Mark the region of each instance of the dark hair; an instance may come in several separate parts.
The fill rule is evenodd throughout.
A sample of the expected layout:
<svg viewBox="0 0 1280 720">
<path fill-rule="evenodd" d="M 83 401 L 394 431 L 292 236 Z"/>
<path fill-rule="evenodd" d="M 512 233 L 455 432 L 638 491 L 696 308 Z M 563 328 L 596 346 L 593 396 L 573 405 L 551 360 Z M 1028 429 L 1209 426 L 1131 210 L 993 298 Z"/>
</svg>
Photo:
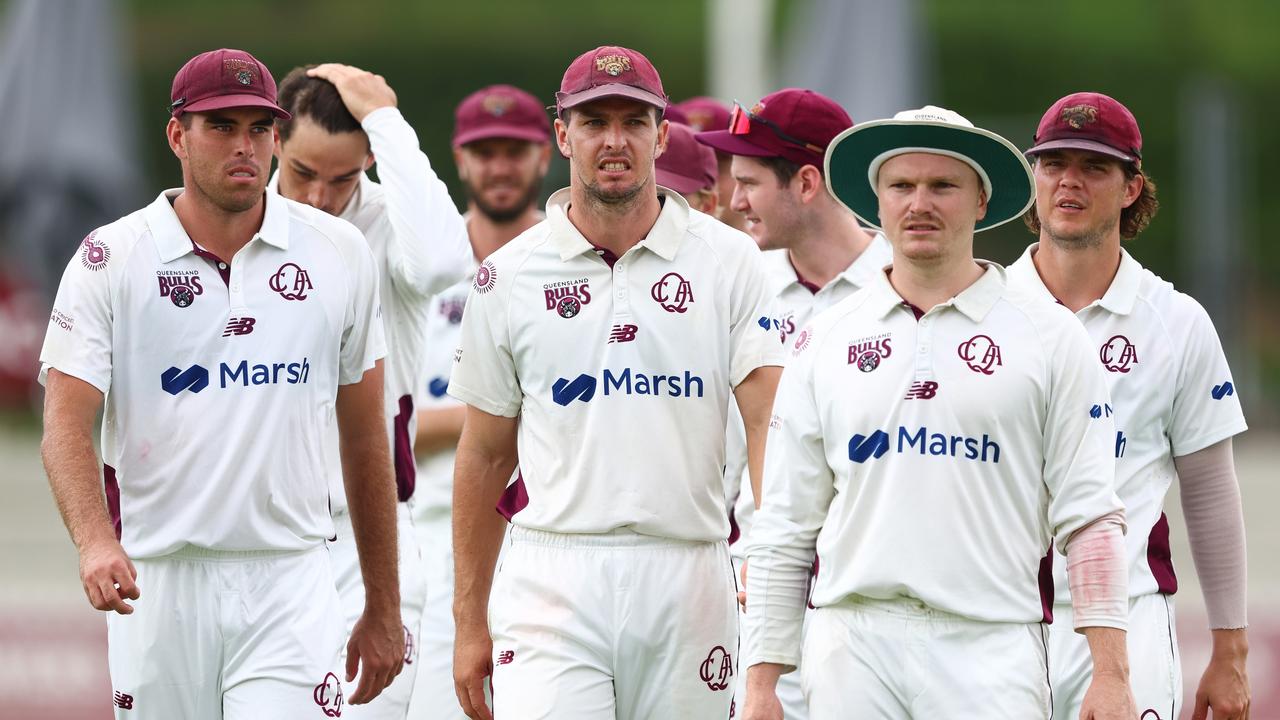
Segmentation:
<svg viewBox="0 0 1280 720">
<path fill-rule="evenodd" d="M 759 162 L 770 169 L 774 174 L 777 179 L 779 186 L 784 188 L 789 187 L 791 181 L 799 172 L 803 165 L 782 157 L 777 156 L 756 158 Z"/>
<path fill-rule="evenodd" d="M 1159 206 L 1156 183 L 1133 163 L 1121 163 L 1126 182 L 1137 176 L 1143 176 L 1143 187 L 1137 199 L 1127 207 L 1122 209 L 1119 232 L 1122 239 L 1132 239 L 1145 230 L 1158 211 Z M 1042 228 L 1034 203 L 1022 218 L 1030 231 L 1038 236 Z"/>
<path fill-rule="evenodd" d="M 316 65 L 306 65 L 292 69 L 278 85 L 278 104 L 294 117 L 289 121 L 276 120 L 282 140 L 287 140 L 291 134 L 293 122 L 303 116 L 308 117 L 327 132 L 334 134 L 362 131 L 361 126 L 344 104 L 335 86 L 327 80 L 307 76 L 307 71 Z"/>
</svg>

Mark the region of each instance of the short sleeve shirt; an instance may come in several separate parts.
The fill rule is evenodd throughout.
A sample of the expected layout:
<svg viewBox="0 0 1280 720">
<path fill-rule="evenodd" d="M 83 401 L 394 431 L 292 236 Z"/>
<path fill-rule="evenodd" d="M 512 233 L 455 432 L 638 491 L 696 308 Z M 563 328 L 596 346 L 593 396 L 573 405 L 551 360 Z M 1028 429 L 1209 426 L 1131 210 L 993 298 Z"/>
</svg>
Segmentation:
<svg viewBox="0 0 1280 720">
<path fill-rule="evenodd" d="M 1130 595 L 1134 597 L 1157 592 L 1172 593 L 1178 588 L 1170 554 L 1169 524 L 1162 510 L 1165 497 L 1176 475 L 1173 458 L 1197 451 L 1244 431 L 1247 427 L 1230 370 L 1211 319 L 1200 304 L 1142 266 L 1123 249 L 1117 274 L 1103 297 L 1076 313 L 1091 338 L 1092 360 L 1104 370 L 1112 402 L 1107 409 L 1117 426 L 1113 444 L 1117 491 L 1124 504 L 1129 531 L 1126 536 L 1126 555 L 1129 566 Z M 1010 283 L 1051 302 L 1055 301 L 1036 270 L 1033 257 L 1038 245 L 1032 245 L 1009 269 Z M 1070 602 L 1064 557 L 1059 553 L 1054 563 L 1057 602 Z"/>
<path fill-rule="evenodd" d="M 63 275 L 41 355 L 41 381 L 50 367 L 85 381 L 106 394 L 102 438 L 107 495 L 125 551 L 132 557 L 162 556 L 187 544 L 222 550 L 288 550 L 312 547 L 333 534 L 323 445 L 333 418 L 338 385 L 358 382 L 385 352 L 374 263 L 367 244 L 352 225 L 268 191 L 261 230 L 231 259 L 219 259 L 196 247 L 183 228 L 171 203 L 182 190 L 169 190 L 145 208 L 94 232 L 82 242 Z"/>
<path fill-rule="evenodd" d="M 463 320 L 461 345 L 449 385 L 449 394 L 489 414 L 519 418 L 520 502 L 510 513 L 514 524 L 553 532 L 596 533 L 624 527 L 643 534 L 693 540 L 724 540 L 729 534 L 723 498 L 724 431 L 731 391 L 759 366 L 781 365 L 782 353 L 769 319 L 769 298 L 759 252 L 750 238 L 689 207 L 679 195 L 662 191 L 663 207 L 647 237 L 610 264 L 567 219 L 569 192 L 566 188 L 548 200 L 547 219 L 495 252 L 478 268 Z"/>
</svg>

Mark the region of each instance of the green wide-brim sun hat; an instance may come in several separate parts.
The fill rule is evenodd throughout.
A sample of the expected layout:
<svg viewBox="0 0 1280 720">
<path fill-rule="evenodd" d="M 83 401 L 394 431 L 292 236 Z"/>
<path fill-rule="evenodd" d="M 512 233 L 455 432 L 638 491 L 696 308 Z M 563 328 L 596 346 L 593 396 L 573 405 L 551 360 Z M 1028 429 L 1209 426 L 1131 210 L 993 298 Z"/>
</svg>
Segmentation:
<svg viewBox="0 0 1280 720">
<path fill-rule="evenodd" d="M 1034 201 L 1034 183 L 1030 166 L 1021 152 L 1005 138 L 986 130 L 974 127 L 964 118 L 949 110 L 927 106 L 921 109 L 899 113 L 892 119 L 871 121 L 857 125 L 841 133 L 829 144 L 825 159 L 826 180 L 829 192 L 864 222 L 880 230 L 878 200 L 875 185 L 880 166 L 892 156 L 914 152 L 934 153 L 956 158 L 973 167 L 980 177 L 987 194 L 988 205 L 986 216 L 976 222 L 975 232 L 993 228 L 1022 216 Z"/>
</svg>

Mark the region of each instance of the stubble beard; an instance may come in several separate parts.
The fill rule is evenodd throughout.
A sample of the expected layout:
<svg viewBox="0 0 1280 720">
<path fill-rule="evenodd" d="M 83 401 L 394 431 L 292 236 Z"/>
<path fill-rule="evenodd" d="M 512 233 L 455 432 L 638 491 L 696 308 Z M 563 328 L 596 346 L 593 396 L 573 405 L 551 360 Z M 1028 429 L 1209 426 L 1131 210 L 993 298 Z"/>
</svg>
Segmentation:
<svg viewBox="0 0 1280 720">
<path fill-rule="evenodd" d="M 513 222 L 526 212 L 535 202 L 541 190 L 541 179 L 535 179 L 526 186 L 522 195 L 508 207 L 497 207 L 486 202 L 481 193 L 476 192 L 470 182 L 466 185 L 469 198 L 474 204 L 477 210 L 492 222 L 499 225 Z"/>
<path fill-rule="evenodd" d="M 206 182 L 202 181 L 201 173 L 193 168 L 191 175 L 192 181 L 197 191 L 221 211 L 230 214 L 236 214 L 245 212 L 254 208 L 262 197 L 266 184 L 264 180 L 255 192 L 242 196 L 237 193 L 226 192 L 219 189 L 215 182 Z"/>
<path fill-rule="evenodd" d="M 1069 252 L 1096 249 L 1102 246 L 1104 240 L 1118 225 L 1120 219 L 1116 218 L 1110 222 L 1074 233 L 1069 234 L 1056 232 L 1051 225 L 1045 223 L 1044 228 L 1049 239 L 1058 248 Z"/>
</svg>

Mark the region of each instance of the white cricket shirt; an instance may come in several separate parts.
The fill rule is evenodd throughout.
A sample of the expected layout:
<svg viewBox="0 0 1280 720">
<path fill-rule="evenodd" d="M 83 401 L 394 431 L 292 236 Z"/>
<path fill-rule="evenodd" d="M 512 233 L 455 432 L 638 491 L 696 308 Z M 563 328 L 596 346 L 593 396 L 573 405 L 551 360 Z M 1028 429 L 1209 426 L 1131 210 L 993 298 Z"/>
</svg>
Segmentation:
<svg viewBox="0 0 1280 720">
<path fill-rule="evenodd" d="M 330 440 L 338 385 L 358 382 L 385 352 L 374 259 L 365 241 L 351 224 L 268 191 L 262 227 L 250 242 L 225 263 L 194 246 L 170 204 L 181 189 L 163 192 L 152 204 L 90 234 L 67 266 L 59 289 L 41 357 L 41 382 L 50 367 L 88 382 L 106 394 L 102 438 L 107 496 L 125 551 L 134 558 L 161 556 L 188 544 L 222 550 L 292 550 L 318 545 L 333 533 L 324 445 Z"/>
<path fill-rule="evenodd" d="M 504 497 L 504 508 L 517 526 L 563 533 L 600 533 L 624 526 L 642 534 L 703 541 L 725 540 L 730 532 L 723 494 L 724 435 L 731 391 L 757 367 L 781 364 L 783 353 L 769 320 L 769 294 L 759 251 L 748 236 L 690 208 L 678 194 L 659 188 L 664 207 L 647 237 L 616 260 L 598 253 L 566 217 L 570 191 L 561 189 L 548 200 L 546 219 L 491 255 L 479 267 L 463 321 L 461 345 L 448 393 L 486 413 L 518 418 L 521 478 Z"/>
<path fill-rule="evenodd" d="M 810 602 L 820 608 L 854 595 L 882 599 L 912 597 L 942 611 L 982 621 L 1036 623 L 1049 611 L 1050 597 L 1042 596 L 1040 570 L 1053 536 L 1063 537 L 1121 506 L 1113 490 L 1112 421 L 1105 415 L 1106 387 L 1084 331 L 1065 309 L 1006 286 L 1005 270 L 988 262 L 978 282 L 917 318 L 882 274 L 798 334 L 776 398 L 766 453 L 764 496 L 748 544 L 748 582 L 757 646 L 749 651 L 748 665 L 763 661 L 797 665 L 806 575 L 817 554 L 819 565 Z"/>
<path fill-rule="evenodd" d="M 416 489 L 416 468 L 412 447 L 416 432 L 415 396 L 426 368 L 428 307 L 434 294 L 465 278 L 471 263 L 471 251 L 463 221 L 443 182 L 437 177 L 426 155 L 420 150 L 417 135 L 395 107 L 383 107 L 368 114 L 363 121 L 381 184 L 362 174 L 356 191 L 339 216 L 362 231 L 375 257 L 380 279 L 380 295 L 388 348 L 384 368 L 384 404 L 399 501 L 407 501 Z M 334 511 L 343 511 L 347 506 L 335 423 L 332 441 L 326 445 Z M 278 173 L 271 179 L 271 189 L 278 187 Z"/>
<path fill-rule="evenodd" d="M 1122 249 L 1118 272 L 1104 296 L 1076 313 L 1092 340 L 1092 359 L 1104 369 L 1112 400 L 1110 408 L 1116 428 L 1113 445 L 1117 492 L 1124 503 L 1128 528 L 1126 547 L 1131 598 L 1155 592 L 1174 593 L 1178 587 L 1170 555 L 1169 524 L 1163 512 L 1164 499 L 1176 475 L 1173 458 L 1192 453 L 1247 430 L 1234 382 L 1213 323 L 1200 304 L 1148 270 Z M 1039 245 L 1033 243 L 1009 269 L 1009 284 L 1056 303 L 1038 274 L 1031 256 Z M 1056 602 L 1070 603 L 1064 558 L 1059 552 L 1053 561 Z"/>
<path fill-rule="evenodd" d="M 763 253 L 773 301 L 772 322 L 780 337 L 784 348 L 789 351 L 788 339 L 805 326 L 819 313 L 848 297 L 867 284 L 875 275 L 892 262 L 892 249 L 884 234 L 877 232 L 862 253 L 843 271 L 821 288 L 799 276 L 786 250 L 776 250 Z M 726 498 L 732 511 L 731 518 L 737 532 L 730 537 L 744 537 L 748 534 L 755 506 L 747 465 L 745 427 L 735 405 L 731 405 L 731 416 L 726 441 Z M 731 542 L 732 555 L 738 558 L 745 557 L 745 543 Z"/>
</svg>

